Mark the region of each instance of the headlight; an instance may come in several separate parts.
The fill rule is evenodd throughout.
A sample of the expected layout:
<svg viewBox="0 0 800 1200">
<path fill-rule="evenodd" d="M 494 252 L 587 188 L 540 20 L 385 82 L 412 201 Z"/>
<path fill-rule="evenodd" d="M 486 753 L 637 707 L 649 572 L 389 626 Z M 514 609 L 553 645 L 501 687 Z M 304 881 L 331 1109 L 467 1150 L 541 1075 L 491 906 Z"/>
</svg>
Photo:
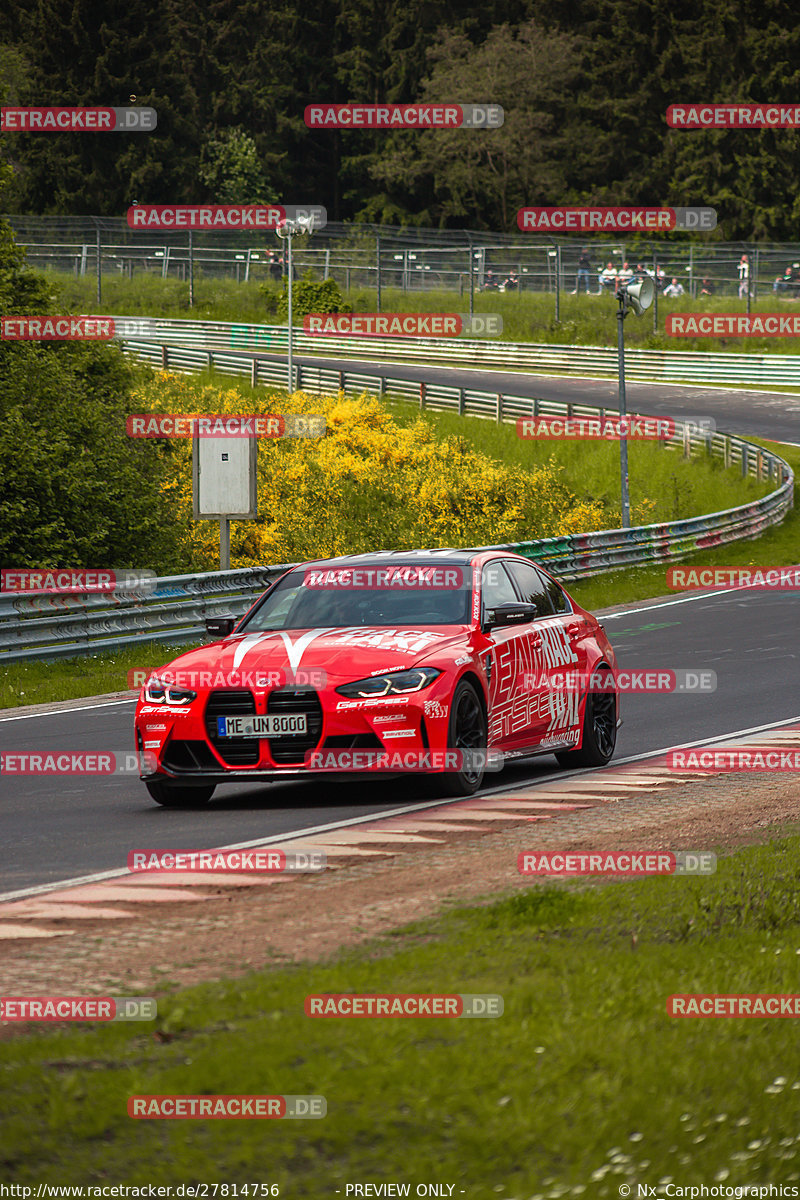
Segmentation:
<svg viewBox="0 0 800 1200">
<path fill-rule="evenodd" d="M 197 692 L 167 683 L 158 678 L 151 678 L 145 685 L 145 698 L 148 703 L 156 704 L 179 705 L 189 704 L 197 698 Z"/>
<path fill-rule="evenodd" d="M 427 687 L 441 674 L 440 670 L 428 667 L 423 667 L 376 676 L 340 686 L 335 690 L 340 694 L 349 697 L 365 698 L 369 697 L 407 694 L 420 691 Z"/>
</svg>

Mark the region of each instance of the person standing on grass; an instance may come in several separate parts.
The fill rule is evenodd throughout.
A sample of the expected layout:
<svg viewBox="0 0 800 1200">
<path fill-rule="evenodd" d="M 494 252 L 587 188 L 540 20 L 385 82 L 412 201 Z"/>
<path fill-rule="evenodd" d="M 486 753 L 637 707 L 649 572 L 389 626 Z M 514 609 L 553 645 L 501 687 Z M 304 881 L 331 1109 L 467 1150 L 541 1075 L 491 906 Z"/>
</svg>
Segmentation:
<svg viewBox="0 0 800 1200">
<path fill-rule="evenodd" d="M 673 278 L 670 284 L 665 288 L 663 293 L 665 297 L 677 297 L 685 294 L 685 290 L 677 278 Z"/>
<path fill-rule="evenodd" d="M 585 289 L 587 296 L 590 291 L 590 279 L 592 267 L 591 258 L 588 248 L 584 247 L 579 258 L 576 277 L 576 287 L 572 294 L 577 294 L 581 289 L 581 281 L 585 282 Z"/>
<path fill-rule="evenodd" d="M 738 265 L 739 287 L 738 292 L 739 298 L 747 297 L 749 291 L 749 274 L 750 270 L 749 263 L 749 259 L 747 254 L 743 254 Z"/>
</svg>

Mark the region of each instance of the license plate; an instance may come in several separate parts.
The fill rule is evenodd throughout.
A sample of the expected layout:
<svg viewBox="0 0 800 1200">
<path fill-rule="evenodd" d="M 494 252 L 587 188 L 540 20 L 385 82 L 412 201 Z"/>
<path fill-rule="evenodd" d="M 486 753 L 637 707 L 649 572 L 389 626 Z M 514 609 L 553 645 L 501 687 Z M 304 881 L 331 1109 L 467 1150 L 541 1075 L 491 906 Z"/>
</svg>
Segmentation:
<svg viewBox="0 0 800 1200">
<path fill-rule="evenodd" d="M 307 715 L 302 713 L 287 715 L 269 715 L 226 717 L 217 717 L 217 732 L 219 737 L 248 737 L 252 738 L 303 735 L 307 734 Z"/>
</svg>

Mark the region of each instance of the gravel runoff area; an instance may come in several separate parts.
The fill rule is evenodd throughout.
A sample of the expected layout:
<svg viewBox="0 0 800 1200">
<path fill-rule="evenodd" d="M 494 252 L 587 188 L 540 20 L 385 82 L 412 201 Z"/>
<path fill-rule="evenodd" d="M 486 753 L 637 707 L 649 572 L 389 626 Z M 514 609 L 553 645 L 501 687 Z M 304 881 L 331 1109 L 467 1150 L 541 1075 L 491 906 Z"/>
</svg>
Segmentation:
<svg viewBox="0 0 800 1200">
<path fill-rule="evenodd" d="M 783 773 L 705 777 L 557 814 L 552 820 L 486 821 L 480 832 L 430 832 L 444 843 L 372 844 L 391 853 L 383 858 L 336 858 L 334 867 L 320 874 L 285 877 L 242 887 L 201 886 L 199 890 L 211 898 L 198 902 L 137 902 L 132 920 L 80 919 L 75 934 L 43 940 L 6 941 L 3 946 L 3 989 L 6 995 L 40 995 L 57 989 L 58 994 L 164 994 L 195 983 L 238 976 L 271 965 L 330 960 L 342 949 L 364 943 L 454 905 L 484 904 L 537 884 L 519 875 L 516 863 L 520 850 L 711 850 L 720 853 L 794 833 L 800 828 L 800 782 Z M 66 925 L 37 918 L 36 926 L 58 930 Z M 160 876 L 159 883 L 180 883 L 180 876 Z M 451 806 L 447 818 L 457 822 L 457 806 Z M 130 912 L 130 902 L 113 901 Z M 7 1025 L 0 1036 L 11 1035 Z"/>
</svg>

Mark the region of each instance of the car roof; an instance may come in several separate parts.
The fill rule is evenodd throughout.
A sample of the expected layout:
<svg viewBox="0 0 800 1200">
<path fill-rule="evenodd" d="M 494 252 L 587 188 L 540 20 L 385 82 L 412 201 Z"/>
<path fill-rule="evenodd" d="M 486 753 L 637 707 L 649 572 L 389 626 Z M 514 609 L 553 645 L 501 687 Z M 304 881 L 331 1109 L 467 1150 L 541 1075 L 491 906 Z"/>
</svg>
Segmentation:
<svg viewBox="0 0 800 1200">
<path fill-rule="evenodd" d="M 311 560 L 301 565 L 305 567 L 312 566 L 326 568 L 332 568 L 344 566 L 351 567 L 415 562 L 467 564 L 477 557 L 478 552 L 451 548 L 446 549 L 393 551 L 383 550 L 335 557 L 329 559 Z"/>
</svg>

